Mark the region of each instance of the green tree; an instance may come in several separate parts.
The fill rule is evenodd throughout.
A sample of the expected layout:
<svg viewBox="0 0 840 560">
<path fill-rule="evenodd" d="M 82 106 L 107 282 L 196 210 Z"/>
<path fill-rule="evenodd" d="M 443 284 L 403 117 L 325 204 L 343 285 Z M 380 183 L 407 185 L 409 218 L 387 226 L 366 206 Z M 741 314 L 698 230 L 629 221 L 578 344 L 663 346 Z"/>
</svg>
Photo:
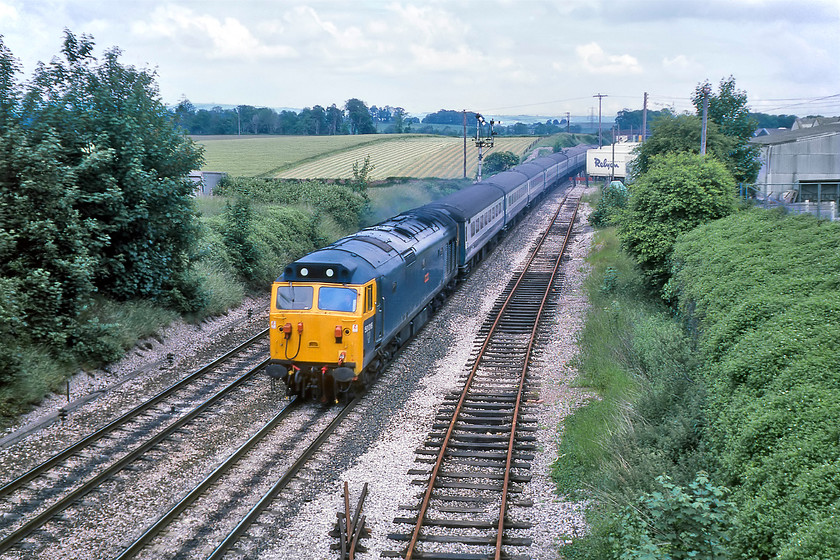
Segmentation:
<svg viewBox="0 0 840 560">
<path fill-rule="evenodd" d="M 250 281 L 255 279 L 256 268 L 259 258 L 259 254 L 252 239 L 253 231 L 253 213 L 248 199 L 238 196 L 233 205 L 226 203 L 224 214 L 225 227 L 222 234 L 223 240 L 237 273 L 246 280 Z"/>
<path fill-rule="evenodd" d="M 361 194 L 366 208 L 370 205 L 370 199 L 367 190 L 371 180 L 371 176 L 375 167 L 371 162 L 368 154 L 363 162 L 360 166 L 358 161 L 355 161 L 352 167 L 353 179 L 348 183 L 352 191 Z"/>
<path fill-rule="evenodd" d="M 350 124 L 350 130 L 351 134 L 373 134 L 377 132 L 368 108 L 364 102 L 356 98 L 352 98 L 347 101 L 345 106 Z"/>
<path fill-rule="evenodd" d="M 28 119 L 26 134 L 33 143 L 50 145 L 55 166 L 72 168 L 71 181 L 78 193 L 73 206 L 88 233 L 85 245 L 96 263 L 95 285 L 100 292 L 120 300 L 135 298 L 167 299 L 169 290 L 194 291 L 194 287 L 183 285 L 191 251 L 198 236 L 192 197 L 193 186 L 187 178 L 189 171 L 198 168 L 202 161 L 201 149 L 175 128 L 169 113 L 159 97 L 153 74 L 118 63 L 119 49 L 106 50 L 101 64 L 93 57 L 93 39 L 84 35 L 78 38 L 66 30 L 62 58 L 37 68 L 26 95 L 23 110 Z"/>
<path fill-rule="evenodd" d="M 334 103 L 328 108 L 326 110 L 326 115 L 327 133 L 330 135 L 343 134 L 347 134 L 346 126 L 344 122 L 344 111 L 336 106 Z"/>
<path fill-rule="evenodd" d="M 404 108 L 400 107 L 396 107 L 393 111 L 393 115 L 395 130 L 396 133 L 404 133 L 405 125 L 404 121 L 406 113 Z"/>
<path fill-rule="evenodd" d="M 682 152 L 699 154 L 701 141 L 702 123 L 700 117 L 685 115 L 674 116 L 669 115 L 656 119 L 651 126 L 652 132 L 650 137 L 636 149 L 637 156 L 631 164 L 632 173 L 637 176 L 647 172 L 651 165 L 651 160 L 657 155 Z M 728 155 L 734 148 L 734 140 L 721 134 L 714 123 L 710 123 L 707 132 L 707 153 L 726 163 L 731 172 L 734 172 L 734 164 L 729 160 Z"/>
<path fill-rule="evenodd" d="M 760 168 L 759 147 L 748 142 L 757 126 L 757 121 L 750 115 L 747 105 L 747 93 L 736 89 L 734 76 L 721 80 L 717 94 L 711 93 L 711 86 L 708 81 L 696 87 L 692 100 L 698 115 L 702 116 L 704 94 L 708 91 L 708 119 L 716 124 L 722 134 L 735 140 L 726 158 L 732 162 L 733 176 L 740 182 L 754 182 Z"/>
<path fill-rule="evenodd" d="M 493 152 L 483 159 L 483 171 L 489 175 L 507 170 L 519 164 L 519 157 L 509 151 L 500 151 L 498 152 Z"/>
<path fill-rule="evenodd" d="M 100 154 L 94 150 L 78 153 L 75 160 L 68 163 L 60 134 L 46 124 L 42 134 L 32 134 L 32 119 L 21 107 L 27 92 L 16 81 L 20 66 L 0 39 L 0 284 L 0 315 L 4 315 L 5 329 L 12 338 L 4 340 L 4 344 L 16 345 L 10 341 L 38 340 L 59 349 L 71 344 L 69 332 L 81 330 L 81 318 L 95 290 L 94 281 L 98 262 L 93 253 L 100 240 L 91 238 L 91 229 L 96 236 L 97 225 L 86 220 L 79 210 L 85 193 L 78 187 L 78 179 L 87 168 L 96 167 Z"/>
<path fill-rule="evenodd" d="M 628 132 L 632 129 L 636 133 L 640 133 L 643 120 L 643 110 L 631 110 L 626 108 L 618 111 L 615 121 L 616 127 L 623 132 Z M 653 121 L 663 117 L 674 116 L 669 109 L 665 109 L 658 111 L 648 111 L 646 123 L 649 129 Z"/>
<path fill-rule="evenodd" d="M 596 227 L 606 227 L 618 224 L 622 210 L 626 207 L 628 198 L 628 192 L 626 187 L 621 181 L 613 181 L 603 189 L 601 196 L 596 208 L 589 216 L 589 222 Z"/>
<path fill-rule="evenodd" d="M 188 310 L 203 304 L 203 295 L 189 273 L 190 253 L 197 233 L 191 195 L 192 187 L 185 175 L 200 164 L 201 154 L 192 142 L 173 128 L 172 116 L 159 100 L 153 74 L 119 64 L 117 48 L 106 52 L 101 64 L 93 57 L 93 39 L 66 31 L 61 56 L 38 66 L 29 82 L 18 84 L 19 64 L 0 39 L 0 315 L 3 319 L 5 380 L 17 359 L 16 348 L 43 342 L 62 358 L 79 358 L 91 364 L 115 358 L 121 350 L 115 338 L 105 336 L 107 326 L 99 323 L 90 311 L 95 293 L 118 299 L 150 298 Z"/>
<path fill-rule="evenodd" d="M 174 111 L 174 115 L 173 120 L 177 125 L 186 130 L 189 130 L 195 116 L 195 108 L 191 102 L 184 96 L 179 102 Z"/>
<path fill-rule="evenodd" d="M 648 282 L 655 288 L 662 288 L 669 276 L 670 258 L 677 236 L 699 225 L 727 215 L 735 210 L 734 179 L 724 166 L 714 158 L 681 152 L 653 156 L 649 168 L 630 188 L 630 196 L 627 209 L 621 220 L 619 232 L 623 245 L 637 261 L 646 275 Z"/>
</svg>

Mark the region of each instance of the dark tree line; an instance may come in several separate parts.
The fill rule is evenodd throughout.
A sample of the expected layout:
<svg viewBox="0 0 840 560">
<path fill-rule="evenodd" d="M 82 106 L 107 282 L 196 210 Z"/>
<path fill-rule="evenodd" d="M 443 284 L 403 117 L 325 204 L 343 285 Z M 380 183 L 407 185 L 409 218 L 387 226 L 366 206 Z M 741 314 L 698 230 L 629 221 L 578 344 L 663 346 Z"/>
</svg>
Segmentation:
<svg viewBox="0 0 840 560">
<path fill-rule="evenodd" d="M 305 108 L 299 112 L 288 110 L 276 111 L 270 108 L 243 105 L 227 109 L 218 106 L 210 109 L 198 109 L 187 99 L 182 100 L 173 110 L 173 120 L 180 128 L 193 135 L 251 135 L 262 134 L 285 135 L 328 135 L 390 133 L 404 133 L 439 134 L 460 136 L 463 132 L 464 113 L 460 111 L 442 110 L 429 114 L 421 120 L 416 117 L 409 117 L 402 107 L 367 105 L 360 99 L 352 98 L 341 108 L 334 104 L 326 108 L 319 105 Z M 504 126 L 500 124 L 495 127 L 496 134 L 513 136 L 532 135 L 543 136 L 563 132 L 581 132 L 580 125 L 567 126 L 566 119 L 547 119 L 544 123 L 540 122 L 528 124 L 520 122 Z M 476 120 L 474 112 L 467 112 L 468 133 L 473 135 Z"/>
<path fill-rule="evenodd" d="M 494 130 L 498 135 L 517 136 L 533 135 L 544 136 L 564 132 L 576 133 L 582 131 L 579 125 L 568 126 L 566 119 L 547 119 L 545 123 L 540 122 L 528 124 L 519 122 L 510 125 L 496 124 Z M 420 121 L 426 127 L 420 126 L 415 131 L 422 133 L 447 133 L 446 130 L 453 134 L 462 135 L 465 115 L 464 111 L 448 110 L 443 109 L 427 115 Z M 474 134 L 476 123 L 475 112 L 466 111 L 466 122 L 468 134 Z M 429 125 L 445 125 L 452 128 L 442 131 Z"/>
<path fill-rule="evenodd" d="M 319 105 L 305 108 L 299 112 L 288 110 L 277 111 L 271 108 L 242 105 L 227 110 L 217 106 L 211 109 L 197 109 L 188 99 L 184 99 L 174 108 L 174 122 L 189 134 L 200 135 L 268 134 L 279 135 L 315 135 L 373 134 L 377 132 L 377 125 L 389 125 L 385 131 L 406 132 L 410 121 L 402 107 L 378 107 L 374 105 L 368 107 L 361 99 L 351 98 L 341 108 L 334 104 L 325 108 Z"/>
</svg>

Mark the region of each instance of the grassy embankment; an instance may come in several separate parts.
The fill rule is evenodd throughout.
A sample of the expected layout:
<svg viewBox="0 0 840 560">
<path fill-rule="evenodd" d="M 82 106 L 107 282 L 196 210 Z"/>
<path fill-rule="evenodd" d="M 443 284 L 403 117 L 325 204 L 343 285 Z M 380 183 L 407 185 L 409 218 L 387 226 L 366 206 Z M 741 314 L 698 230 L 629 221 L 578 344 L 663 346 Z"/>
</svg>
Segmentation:
<svg viewBox="0 0 840 560">
<path fill-rule="evenodd" d="M 648 294 L 633 264 L 621 251 L 613 229 L 598 232 L 587 289 L 592 306 L 580 337 L 580 384 L 596 389 L 600 396 L 566 421 L 555 475 L 560 491 L 592 497 L 592 535 L 563 549 L 566 558 L 645 558 L 667 553 L 669 558 L 836 558 L 840 552 L 840 439 L 836 436 L 840 418 L 840 314 L 840 224 L 750 209 L 698 228 L 680 238 L 675 248 L 671 308 Z"/>
</svg>

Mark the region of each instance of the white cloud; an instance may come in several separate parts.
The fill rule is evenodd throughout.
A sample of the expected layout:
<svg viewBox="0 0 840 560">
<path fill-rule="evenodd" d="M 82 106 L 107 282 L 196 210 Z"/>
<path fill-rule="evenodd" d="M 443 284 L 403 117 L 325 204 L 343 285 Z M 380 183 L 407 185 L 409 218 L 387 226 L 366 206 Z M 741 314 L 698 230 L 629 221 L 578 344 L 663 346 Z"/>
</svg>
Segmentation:
<svg viewBox="0 0 840 560">
<path fill-rule="evenodd" d="M 662 61 L 662 65 L 665 69 L 669 69 L 681 71 L 692 67 L 692 64 L 689 60 L 685 55 L 680 54 L 673 57 L 665 57 Z"/>
<path fill-rule="evenodd" d="M 218 18 L 208 15 L 198 14 L 188 8 L 169 5 L 154 9 L 148 21 L 136 21 L 131 25 L 132 33 L 150 39 L 166 39 L 179 46 L 203 53 L 207 59 L 227 60 L 288 58 L 298 56 L 295 48 L 282 44 L 270 44 L 260 40 L 252 34 L 250 30 L 237 19 L 232 17 Z"/>
<path fill-rule="evenodd" d="M 453 42 L 462 39 L 471 32 L 471 25 L 461 20 L 452 12 L 432 6 L 425 6 L 419 7 L 411 5 L 405 6 L 398 4 L 391 4 L 388 9 L 398 15 L 398 21 L 394 23 L 400 29 L 401 37 L 417 42 Z"/>
<path fill-rule="evenodd" d="M 4 42 L 29 73 L 38 60 L 46 61 L 60 53 L 63 28 L 94 35 L 98 51 L 115 46 L 123 50 L 123 62 L 156 68 L 163 97 L 170 103 L 185 95 L 194 102 L 300 107 L 358 97 L 370 103 L 400 105 L 409 110 L 436 110 L 443 107 L 528 107 L 539 101 L 539 109 L 590 113 L 595 91 L 611 95 L 615 102 L 629 104 L 647 90 L 667 99 L 687 98 L 699 81 L 733 75 L 752 98 L 816 97 L 840 91 L 837 0 L 713 0 L 690 4 L 673 0 L 617 1 L 611 0 L 564 0 L 560 2 L 523 2 L 519 0 L 492 0 L 478 4 L 470 0 L 284 0 L 250 0 L 202 2 L 194 0 L 124 0 L 116 11 L 113 0 L 0 0 L 0 30 Z M 545 99 L 567 100 L 547 106 Z M 616 33 L 616 22 L 622 22 L 622 33 Z M 836 114 L 835 106 L 822 112 Z"/>
<path fill-rule="evenodd" d="M 20 17 L 18 12 L 15 7 L 2 2 L 0 2 L 0 21 L 7 23 L 11 21 L 16 22 Z"/>
<path fill-rule="evenodd" d="M 575 51 L 584 69 L 590 73 L 599 74 L 612 74 L 617 75 L 636 74 L 641 72 L 641 67 L 637 59 L 630 55 L 607 55 L 597 43 L 592 42 L 587 44 L 576 47 Z"/>
<path fill-rule="evenodd" d="M 483 55 L 479 52 L 464 45 L 459 46 L 453 50 L 442 50 L 423 45 L 411 45 L 410 50 L 413 55 L 414 61 L 421 69 L 438 71 L 443 70 L 461 70 L 483 68 L 489 69 L 490 65 Z"/>
</svg>

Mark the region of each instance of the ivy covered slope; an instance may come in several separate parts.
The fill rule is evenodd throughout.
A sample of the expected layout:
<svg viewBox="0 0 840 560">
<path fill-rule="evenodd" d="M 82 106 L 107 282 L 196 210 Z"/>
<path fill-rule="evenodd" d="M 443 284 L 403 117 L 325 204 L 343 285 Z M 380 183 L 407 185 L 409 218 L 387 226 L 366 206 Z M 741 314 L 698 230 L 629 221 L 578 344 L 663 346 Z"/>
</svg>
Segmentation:
<svg viewBox="0 0 840 560">
<path fill-rule="evenodd" d="M 736 558 L 840 558 L 840 335 L 840 225 L 806 216 L 786 216 L 772 211 L 754 210 L 742 212 L 699 227 L 681 237 L 673 251 L 672 293 L 679 297 L 679 310 L 696 332 L 708 386 L 708 447 L 721 463 L 718 481 L 734 489 L 739 509 L 732 540 Z"/>
</svg>

